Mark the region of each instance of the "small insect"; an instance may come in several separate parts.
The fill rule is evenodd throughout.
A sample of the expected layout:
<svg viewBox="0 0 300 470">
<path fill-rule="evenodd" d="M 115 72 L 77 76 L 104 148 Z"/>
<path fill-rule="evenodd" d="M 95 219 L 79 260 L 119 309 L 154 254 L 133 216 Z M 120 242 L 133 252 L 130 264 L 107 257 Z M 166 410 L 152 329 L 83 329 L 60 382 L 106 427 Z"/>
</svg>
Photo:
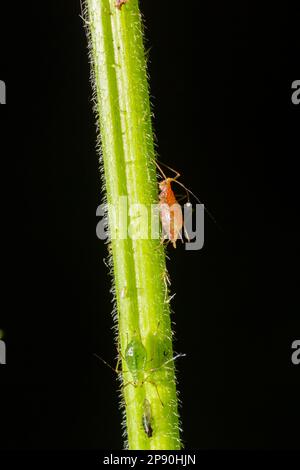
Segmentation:
<svg viewBox="0 0 300 470">
<path fill-rule="evenodd" d="M 159 368 L 154 368 L 146 370 L 147 357 L 147 353 L 145 348 L 143 344 L 138 337 L 134 337 L 130 342 L 127 347 L 125 353 L 125 360 L 128 368 L 133 380 L 128 382 L 124 386 L 124 388 L 131 384 L 135 387 L 142 386 L 146 382 L 150 383 L 155 387 L 157 394 L 162 406 L 164 406 L 159 394 L 157 385 L 154 381 L 150 379 L 151 375 Z M 163 367 L 166 362 L 159 367 Z"/>
<path fill-rule="evenodd" d="M 188 237 L 184 225 L 181 206 L 178 202 L 172 189 L 171 183 L 174 182 L 184 188 L 187 194 L 189 193 L 193 194 L 180 182 L 178 180 L 181 174 L 166 165 L 165 166 L 176 174 L 173 178 L 167 177 L 156 161 L 154 162 L 164 179 L 158 183 L 160 191 L 159 198 L 159 203 L 160 215 L 163 232 L 163 240 L 168 239 L 173 245 L 175 249 L 177 240 L 179 237 L 183 242 L 182 235 L 182 229 L 184 229 L 187 239 Z"/>
<path fill-rule="evenodd" d="M 160 216 L 163 232 L 163 241 L 167 239 L 172 243 L 175 249 L 178 238 L 183 242 L 182 233 L 183 228 L 186 238 L 189 240 L 188 234 L 184 224 L 181 207 L 176 198 L 171 185 L 173 182 L 181 186 L 185 190 L 189 205 L 189 194 L 191 194 L 200 205 L 201 202 L 194 193 L 187 188 L 177 179 L 181 176 L 179 172 L 164 164 L 165 167 L 175 173 L 175 177 L 167 177 L 155 159 L 154 162 L 158 169 L 164 179 L 159 182 L 159 204 Z M 205 209 L 211 219 L 216 223 L 214 218 L 206 208 Z"/>
<path fill-rule="evenodd" d="M 143 405 L 143 409 L 142 424 L 145 432 L 148 438 L 150 438 L 153 436 L 152 419 L 151 406 L 149 401 L 145 398 Z"/>
<path fill-rule="evenodd" d="M 122 6 L 128 2 L 128 0 L 117 0 L 115 4 L 115 7 L 119 9 L 120 11 L 122 7 Z"/>
<path fill-rule="evenodd" d="M 185 354 L 178 354 L 170 359 L 164 361 L 160 366 L 146 369 L 147 359 L 147 352 L 141 340 L 140 340 L 136 334 L 129 343 L 125 352 L 125 356 L 124 358 L 120 352 L 119 355 L 125 360 L 128 370 L 123 370 L 123 374 L 130 374 L 132 379 L 127 382 L 123 385 L 123 390 L 129 385 L 136 387 L 142 386 L 146 382 L 152 384 L 155 388 L 159 399 L 162 406 L 164 406 L 159 394 L 157 383 L 152 379 L 152 375 L 168 364 L 174 361 L 179 357 L 185 356 Z M 102 358 L 96 354 L 94 355 L 117 374 L 121 374 L 122 372 L 119 368 L 120 356 L 115 369 Z"/>
</svg>

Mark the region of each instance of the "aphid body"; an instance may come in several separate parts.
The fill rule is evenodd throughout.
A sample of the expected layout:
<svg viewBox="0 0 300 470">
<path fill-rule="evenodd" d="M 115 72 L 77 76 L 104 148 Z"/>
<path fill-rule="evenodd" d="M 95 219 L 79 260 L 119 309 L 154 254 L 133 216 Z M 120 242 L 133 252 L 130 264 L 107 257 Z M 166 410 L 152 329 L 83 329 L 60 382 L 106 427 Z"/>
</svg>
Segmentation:
<svg viewBox="0 0 300 470">
<path fill-rule="evenodd" d="M 147 357 L 147 353 L 145 348 L 142 342 L 137 338 L 139 337 L 134 337 L 127 346 L 125 354 L 125 360 L 129 371 L 132 377 L 132 381 L 127 382 L 124 386 L 125 387 L 130 384 L 135 387 L 142 386 L 146 382 L 151 383 L 155 387 L 157 394 L 162 406 L 164 406 L 161 400 L 156 382 L 150 378 L 153 372 L 154 372 L 160 368 L 146 369 Z M 164 361 L 166 362 L 159 367 L 161 367 L 168 361 Z"/>
<path fill-rule="evenodd" d="M 154 162 L 158 169 L 164 179 L 159 184 L 159 205 L 160 215 L 163 232 L 163 240 L 168 239 L 172 242 L 175 249 L 176 247 L 176 242 L 179 237 L 183 242 L 182 234 L 182 230 L 184 230 L 185 236 L 189 241 L 189 238 L 183 219 L 181 207 L 176 198 L 171 185 L 173 182 L 179 185 L 185 190 L 188 200 L 188 204 L 191 205 L 189 201 L 189 194 L 191 194 L 200 205 L 201 202 L 194 193 L 178 180 L 181 174 L 164 163 L 164 166 L 176 174 L 173 178 L 167 177 L 156 161 L 154 159 Z M 207 209 L 205 209 L 212 220 L 216 223 L 214 218 Z"/>
<path fill-rule="evenodd" d="M 142 422 L 144 430 L 148 438 L 150 438 L 153 436 L 152 419 L 151 406 L 149 401 L 145 398 L 143 406 L 143 411 Z"/>
<path fill-rule="evenodd" d="M 146 350 L 142 343 L 138 338 L 134 337 L 130 342 L 127 347 L 125 353 L 125 360 L 130 373 L 131 373 L 134 385 L 136 386 L 144 381 L 144 372 L 146 364 L 147 357 Z"/>
<path fill-rule="evenodd" d="M 159 394 L 158 387 L 156 381 L 152 379 L 152 374 L 164 367 L 169 363 L 184 355 L 180 354 L 163 362 L 157 367 L 146 369 L 147 359 L 147 353 L 145 348 L 138 336 L 134 336 L 126 348 L 125 355 L 124 357 L 120 352 L 122 359 L 125 360 L 128 370 L 123 370 L 123 374 L 131 374 L 131 380 L 128 381 L 123 385 L 123 389 L 129 385 L 136 387 L 140 387 L 146 382 L 151 384 L 155 387 L 157 394 L 162 406 L 164 406 Z M 119 359 L 116 368 L 114 368 L 103 359 L 102 357 L 95 354 L 95 356 L 116 373 L 121 374 L 122 372 L 118 369 Z M 146 408 L 150 413 L 144 413 L 146 422 L 151 422 L 147 418 L 151 415 L 151 408 Z"/>
<path fill-rule="evenodd" d="M 174 178 L 166 177 L 158 165 L 158 167 L 165 179 L 160 182 L 159 185 L 160 192 L 159 195 L 159 206 L 161 222 L 164 235 L 164 239 L 167 238 L 170 240 L 175 249 L 176 247 L 176 242 L 179 237 L 182 241 L 182 234 L 183 222 L 182 211 L 181 207 L 177 201 L 174 193 L 171 186 L 171 182 L 177 182 L 177 178 L 180 176 L 178 172 Z"/>
</svg>

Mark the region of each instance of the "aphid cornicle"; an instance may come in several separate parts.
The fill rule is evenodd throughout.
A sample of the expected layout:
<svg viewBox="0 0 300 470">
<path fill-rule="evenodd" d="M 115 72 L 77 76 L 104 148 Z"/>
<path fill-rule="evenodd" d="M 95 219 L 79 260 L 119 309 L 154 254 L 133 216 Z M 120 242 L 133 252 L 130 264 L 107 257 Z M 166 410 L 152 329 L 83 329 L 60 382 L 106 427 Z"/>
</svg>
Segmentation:
<svg viewBox="0 0 300 470">
<path fill-rule="evenodd" d="M 152 419 L 152 415 L 150 402 L 149 402 L 146 397 L 143 404 L 143 411 L 142 422 L 144 430 L 148 438 L 150 438 L 153 436 Z"/>
</svg>

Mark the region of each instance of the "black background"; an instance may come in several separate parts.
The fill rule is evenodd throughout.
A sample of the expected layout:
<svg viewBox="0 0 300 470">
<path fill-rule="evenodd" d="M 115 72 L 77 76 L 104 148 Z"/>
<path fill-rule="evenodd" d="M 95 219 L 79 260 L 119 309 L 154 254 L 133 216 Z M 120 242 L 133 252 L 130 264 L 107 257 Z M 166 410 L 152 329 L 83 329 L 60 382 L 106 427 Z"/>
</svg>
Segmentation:
<svg viewBox="0 0 300 470">
<path fill-rule="evenodd" d="M 188 448 L 214 449 L 294 448 L 299 446 L 300 397 L 300 367 L 291 364 L 291 344 L 299 335 L 298 265 L 299 261 L 299 199 L 298 192 L 299 126 L 300 108 L 291 103 L 291 83 L 299 78 L 299 23 L 292 2 L 277 4 L 245 2 L 191 2 L 143 0 L 141 6 L 145 20 L 154 121 L 160 159 L 182 173 L 182 181 L 203 200 L 223 230 L 206 218 L 204 249 L 192 252 L 170 248 L 168 265 L 175 297 L 173 303 L 176 338 L 175 349 L 188 355 L 177 362 L 184 444 Z M 120 449 L 122 445 L 116 379 L 113 373 L 93 357 L 94 351 L 113 364 L 116 353 L 113 345 L 110 282 L 103 260 L 107 247 L 95 236 L 96 208 L 101 201 L 98 158 L 95 152 L 95 121 L 92 111 L 86 38 L 81 19 L 79 1 L 53 1 L 33 1 L 1 13 L 1 77 L 7 84 L 7 106 L 1 106 L 1 129 L 2 255 L 2 301 L 0 320 L 7 346 L 7 365 L 1 368 L 0 410 L 1 430 L 0 448 L 15 449 Z"/>
</svg>

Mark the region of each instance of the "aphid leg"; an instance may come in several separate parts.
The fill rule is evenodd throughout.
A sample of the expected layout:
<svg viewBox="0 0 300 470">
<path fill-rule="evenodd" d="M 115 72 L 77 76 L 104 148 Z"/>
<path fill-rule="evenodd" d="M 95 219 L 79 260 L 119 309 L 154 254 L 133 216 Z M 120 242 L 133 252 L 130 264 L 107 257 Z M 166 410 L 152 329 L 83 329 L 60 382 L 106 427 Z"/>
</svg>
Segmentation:
<svg viewBox="0 0 300 470">
<path fill-rule="evenodd" d="M 151 377 L 151 374 L 157 369 L 152 369 L 154 370 L 150 370 L 150 374 L 143 379 L 143 380 L 138 382 L 130 381 L 126 382 L 126 384 L 123 384 L 122 389 L 123 387 L 123 391 L 128 385 L 131 385 L 135 387 L 141 386 L 146 382 L 147 382 L 154 386 L 156 390 L 159 400 L 162 406 L 164 406 L 164 405 L 159 394 L 157 385 L 153 380 L 149 380 L 149 377 Z"/>
<path fill-rule="evenodd" d="M 118 348 L 118 357 L 116 367 L 116 369 L 115 369 L 117 373 L 120 373 L 121 371 L 121 370 L 119 371 L 119 365 L 121 361 L 120 357 L 121 358 L 122 357 L 121 352 L 119 349 L 119 346 Z"/>
<path fill-rule="evenodd" d="M 130 381 L 127 382 L 127 383 L 122 386 L 123 390 L 129 385 L 131 385 L 135 387 L 135 388 L 139 385 L 134 382 Z"/>
<path fill-rule="evenodd" d="M 147 376 L 142 383 L 147 382 L 151 384 L 155 387 L 157 394 L 157 395 L 162 406 L 163 408 L 164 406 L 164 405 L 161 399 L 160 395 L 158 391 L 158 388 L 156 383 L 150 380 L 147 380 L 149 379 L 147 378 L 151 375 Z"/>
<path fill-rule="evenodd" d="M 154 248 L 155 251 L 156 249 L 156 251 L 160 250 L 163 245 L 163 247 L 167 247 L 167 246 L 170 242 L 170 240 L 167 234 L 164 234 L 160 239 L 159 245 Z"/>
<path fill-rule="evenodd" d="M 177 238 L 176 239 L 180 238 L 179 239 L 183 242 L 181 243 L 184 243 L 181 230 L 182 229 L 178 230 L 177 234 Z M 175 242 L 176 244 L 176 241 Z M 176 246 L 175 247 L 176 249 Z"/>
<path fill-rule="evenodd" d="M 123 370 L 123 373 L 126 373 L 130 371 L 125 371 L 122 369 L 118 372 L 118 368 L 122 358 L 125 363 L 126 361 L 126 360 L 122 353 L 121 348 L 120 342 L 120 338 L 118 338 L 117 350 L 118 354 L 118 358 L 116 368 L 116 372 L 119 373 L 121 373 Z M 126 333 L 127 339 L 127 343 L 126 347 L 127 349 L 128 341 L 128 333 Z"/>
<path fill-rule="evenodd" d="M 162 177 L 164 178 L 165 181 L 167 178 L 163 171 L 159 165 L 156 160 L 153 160 Z"/>
<path fill-rule="evenodd" d="M 170 243 L 171 239 L 170 241 L 168 234 L 164 234 L 160 241 L 160 245 L 164 245 L 162 246 L 168 247 L 166 246 Z"/>
</svg>

